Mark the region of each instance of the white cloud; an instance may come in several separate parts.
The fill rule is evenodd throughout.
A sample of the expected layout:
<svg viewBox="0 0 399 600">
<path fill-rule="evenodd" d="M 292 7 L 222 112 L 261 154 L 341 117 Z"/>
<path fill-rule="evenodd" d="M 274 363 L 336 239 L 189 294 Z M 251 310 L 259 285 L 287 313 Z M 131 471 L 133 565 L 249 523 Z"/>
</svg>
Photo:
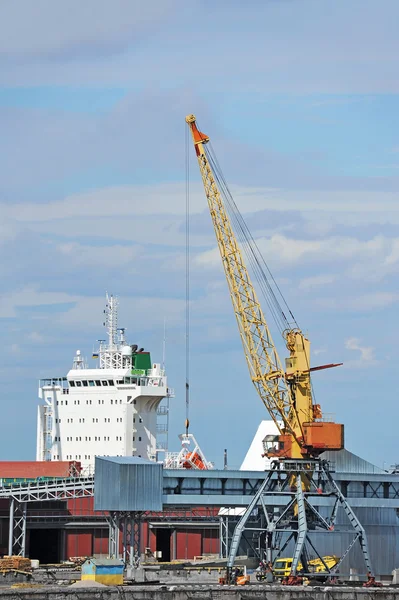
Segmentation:
<svg viewBox="0 0 399 600">
<path fill-rule="evenodd" d="M 0 297 L 0 318 L 9 318 L 18 316 L 16 310 L 20 307 L 32 307 L 56 305 L 74 302 L 78 299 L 78 296 L 71 295 L 67 293 L 59 292 L 43 292 L 39 291 L 37 286 L 30 285 L 20 289 L 7 294 L 8 293 L 3 293 Z"/>
<path fill-rule="evenodd" d="M 399 239 L 386 238 L 380 235 L 368 240 L 364 241 L 351 237 L 333 237 L 315 240 L 293 239 L 280 234 L 276 234 L 267 239 L 263 238 L 256 240 L 259 248 L 264 257 L 269 257 L 268 262 L 284 266 L 302 264 L 306 262 L 326 264 L 339 260 L 355 259 L 363 261 L 375 259 L 383 262 L 387 256 L 391 264 L 399 261 L 399 254 L 397 250 L 399 243 Z M 213 266 L 220 261 L 217 247 L 199 254 L 196 258 L 197 263 L 204 266 Z M 332 275 L 323 275 L 320 284 L 333 282 Z M 318 281 L 314 277 L 310 284 Z"/>
<path fill-rule="evenodd" d="M 123 268 L 126 266 L 133 268 L 135 264 L 135 260 L 143 250 L 137 246 L 123 246 L 119 245 L 107 246 L 85 246 L 76 242 L 70 242 L 58 245 L 58 251 L 63 255 L 74 265 L 81 267 L 100 266 L 104 268 Z"/>
<path fill-rule="evenodd" d="M 367 363 L 368 364 L 375 362 L 375 354 L 374 356 L 375 351 L 373 347 L 369 346 L 365 346 L 361 345 L 361 341 L 357 338 L 350 338 L 345 341 L 345 347 L 349 350 L 356 351 L 360 352 L 360 362 L 363 364 Z"/>
<path fill-rule="evenodd" d="M 394 292 L 388 292 L 379 291 L 373 292 L 359 296 L 352 300 L 351 304 L 353 309 L 358 309 L 363 311 L 367 311 L 379 309 L 387 307 L 399 301 L 399 294 Z"/>
<path fill-rule="evenodd" d="M 317 348 L 313 350 L 313 354 L 316 356 L 323 354 L 327 352 L 327 349 L 325 348 Z"/>
<path fill-rule="evenodd" d="M 78 0 L 69 0 L 67 4 L 55 3 L 51 0 L 21 0 L 18 6 L 11 0 L 2 0 L 0 7 L 0 48 L 4 56 L 23 56 L 32 60 L 35 56 L 43 58 L 76 56 L 78 52 L 82 56 L 97 51 L 97 55 L 122 50 L 140 40 L 142 28 L 146 28 L 147 34 L 158 22 L 175 8 L 177 3 L 172 0 L 153 0 L 148 4 L 135 0 L 113 0 L 112 5 L 106 0 L 87 0 L 83 3 Z"/>
<path fill-rule="evenodd" d="M 396 0 L 385 0 L 383 16 L 378 3 L 355 0 L 335 4 L 333 12 L 324 10 L 324 5 L 315 0 L 288 3 L 288 11 L 280 8 L 281 2 L 254 3 L 250 11 L 238 3 L 233 11 L 226 11 L 224 2 L 213 5 L 210 27 L 204 27 L 200 34 L 196 28 L 198 2 L 153 1 L 145 4 L 136 0 L 119 0 L 114 2 L 87 0 L 83 3 L 73 0 L 65 4 L 48 0 L 22 1 L 2 0 L 0 16 L 2 47 L 5 57 L 27 57 L 3 70 L 3 80 L 9 83 L 33 83 L 37 85 L 58 82 L 64 85 L 111 84 L 130 85 L 137 77 L 144 86 L 152 81 L 171 82 L 184 79 L 198 85 L 198 75 L 207 64 L 207 83 L 213 92 L 236 91 L 238 79 L 242 88 L 254 94 L 280 92 L 390 92 L 398 90 L 396 57 L 399 51 L 395 26 L 398 16 Z M 239 29 L 241 44 L 237 48 L 235 32 Z M 223 71 L 214 56 L 223 56 Z M 362 27 L 353 26 L 361 12 Z M 336 43 L 336 31 L 340 31 L 340 44 Z"/>
<path fill-rule="evenodd" d="M 378 291 L 361 294 L 356 293 L 356 290 L 351 290 L 351 294 L 343 294 L 345 295 L 336 294 L 335 297 L 329 296 L 315 299 L 315 304 L 319 309 L 344 312 L 349 310 L 355 312 L 363 312 L 374 311 L 388 307 L 399 301 L 399 294 L 395 292 Z"/>
<path fill-rule="evenodd" d="M 305 278 L 300 281 L 299 286 L 300 289 L 309 290 L 313 289 L 315 287 L 323 286 L 332 284 L 337 280 L 336 276 L 332 274 L 320 274 L 322 275 L 317 275 L 310 277 Z"/>
</svg>

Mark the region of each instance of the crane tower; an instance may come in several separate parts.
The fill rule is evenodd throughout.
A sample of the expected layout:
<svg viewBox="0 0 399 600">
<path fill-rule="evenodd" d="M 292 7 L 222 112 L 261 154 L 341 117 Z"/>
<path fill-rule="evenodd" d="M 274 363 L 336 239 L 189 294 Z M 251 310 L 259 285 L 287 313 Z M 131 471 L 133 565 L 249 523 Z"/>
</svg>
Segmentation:
<svg viewBox="0 0 399 600">
<path fill-rule="evenodd" d="M 264 527 L 259 535 L 258 554 L 262 545 L 265 556 L 259 556 L 260 560 L 275 561 L 289 545 L 294 546 L 291 574 L 286 583 L 298 583 L 301 579 L 297 573 L 298 565 L 302 564 L 302 573 L 311 576 L 310 553 L 316 554 L 324 566 L 326 579 L 332 577 L 356 541 L 360 542 L 368 574 L 368 585 L 375 584 L 364 530 L 333 478 L 328 462 L 319 457 L 324 451 L 340 451 L 344 446 L 344 425 L 322 419 L 321 406 L 313 401 L 311 371 L 338 366 L 334 364 L 311 368 L 310 363 L 310 342 L 301 330 L 288 308 L 289 321 L 270 283 L 270 273 L 231 195 L 227 184 L 209 145 L 209 137 L 198 129 L 195 116 L 191 114 L 186 117 L 195 150 L 238 327 L 250 376 L 259 396 L 279 430 L 278 436 L 267 436 L 263 442 L 265 456 L 273 459 L 272 466 L 237 525 L 232 538 L 227 564 L 229 577 L 249 517 L 255 509 L 259 509 Z M 352 538 L 347 550 L 332 568 L 327 565 L 315 546 L 312 532 L 334 530 L 339 507 L 346 513 Z M 246 253 L 271 311 L 280 327 L 289 355 L 283 363 L 280 359 L 261 305 L 244 260 L 242 247 Z M 329 516 L 322 515 L 313 502 L 323 496 L 334 498 Z M 282 509 L 282 497 L 288 502 Z"/>
</svg>

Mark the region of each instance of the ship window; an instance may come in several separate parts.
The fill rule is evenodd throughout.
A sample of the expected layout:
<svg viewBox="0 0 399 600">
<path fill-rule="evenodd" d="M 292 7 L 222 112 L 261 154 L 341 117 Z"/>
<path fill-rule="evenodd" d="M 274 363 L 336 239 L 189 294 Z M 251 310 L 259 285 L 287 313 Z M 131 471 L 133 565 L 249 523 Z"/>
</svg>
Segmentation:
<svg viewBox="0 0 399 600">
<path fill-rule="evenodd" d="M 119 385 L 124 383 L 123 380 L 118 380 L 115 382 Z"/>
<path fill-rule="evenodd" d="M 68 401 L 66 399 L 65 404 L 66 405 L 68 405 Z"/>
<path fill-rule="evenodd" d="M 137 439 L 140 441 L 143 439 L 140 437 Z"/>
<path fill-rule="evenodd" d="M 139 419 L 139 423 L 143 423 L 143 420 L 140 416 Z"/>
<path fill-rule="evenodd" d="M 59 405 L 59 401 L 57 399 L 57 405 Z"/>
<path fill-rule="evenodd" d="M 83 386 L 87 387 L 88 386 L 88 382 L 85 380 L 82 381 L 83 385 Z"/>
<path fill-rule="evenodd" d="M 135 417 L 133 417 L 133 423 L 137 422 L 136 421 Z"/>
<path fill-rule="evenodd" d="M 101 381 L 97 380 L 95 382 L 96 386 L 101 386 Z"/>
<path fill-rule="evenodd" d="M 70 387 L 75 387 L 75 382 L 74 381 L 70 381 L 69 383 Z"/>
<path fill-rule="evenodd" d="M 132 378 L 132 380 L 131 380 L 133 384 L 137 384 L 137 378 Z"/>
<path fill-rule="evenodd" d="M 89 382 L 88 382 L 90 387 L 94 386 L 95 384 L 93 380 L 89 380 Z"/>
<path fill-rule="evenodd" d="M 110 400 L 111 406 L 113 403 L 113 399 Z"/>
<path fill-rule="evenodd" d="M 102 383 L 103 386 L 108 386 L 108 381 L 103 380 Z"/>
<path fill-rule="evenodd" d="M 75 382 L 77 387 L 79 387 L 83 384 L 82 383 L 81 381 L 77 381 Z"/>
<path fill-rule="evenodd" d="M 133 441 L 135 441 L 135 436 L 133 436 Z"/>
<path fill-rule="evenodd" d="M 109 386 L 113 386 L 114 384 L 113 380 L 108 380 L 108 384 Z"/>
</svg>

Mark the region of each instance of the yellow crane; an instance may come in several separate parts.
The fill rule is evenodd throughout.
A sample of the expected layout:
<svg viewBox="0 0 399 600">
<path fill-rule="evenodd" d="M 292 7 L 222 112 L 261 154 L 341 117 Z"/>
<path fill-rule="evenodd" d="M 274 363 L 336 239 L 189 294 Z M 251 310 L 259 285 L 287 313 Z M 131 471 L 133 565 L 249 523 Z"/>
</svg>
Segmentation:
<svg viewBox="0 0 399 600">
<path fill-rule="evenodd" d="M 272 551 L 276 549 L 275 563 L 290 542 L 294 541 L 294 550 L 290 565 L 290 575 L 285 583 L 293 585 L 302 581 L 298 568 L 309 577 L 314 577 L 314 564 L 320 562 L 322 572 L 317 576 L 333 577 L 356 541 L 360 544 L 368 575 L 367 587 L 378 586 L 373 575 L 366 534 L 357 517 L 331 475 L 329 463 L 320 454 L 329 450 L 343 449 L 343 425 L 323 420 L 320 405 L 314 402 L 311 383 L 311 371 L 338 366 L 333 364 L 310 368 L 310 342 L 300 329 L 289 310 L 294 324 L 288 322 L 262 266 L 262 257 L 232 198 L 217 162 L 209 148 L 209 138 L 198 129 L 194 114 L 185 118 L 191 132 L 212 220 L 251 379 L 259 395 L 279 430 L 279 434 L 266 441 L 266 455 L 274 457 L 273 468 L 265 472 L 265 477 L 252 497 L 235 527 L 228 552 L 226 581 L 231 583 L 235 560 L 244 530 L 255 532 L 247 523 L 256 508 L 263 514 L 266 524 L 259 532 L 259 550 L 261 545 L 269 563 L 272 558 Z M 348 517 L 354 536 L 333 567 L 316 549 L 310 535 L 312 531 L 334 532 L 339 506 Z M 237 237 L 241 240 L 272 314 L 279 323 L 289 354 L 283 365 L 279 357 L 254 287 L 245 264 Z M 328 516 L 320 514 L 318 507 L 322 496 L 335 499 Z M 235 223 L 238 236 L 234 235 L 226 204 Z M 311 559 L 310 553 L 316 553 L 316 559 Z M 276 539 L 285 540 L 281 545 Z"/>
<path fill-rule="evenodd" d="M 332 364 L 314 368 L 310 368 L 310 342 L 298 327 L 288 327 L 283 333 L 289 354 L 284 366 L 279 357 L 270 330 L 247 269 L 219 188 L 224 187 L 220 174 L 214 172 L 217 165 L 211 159 L 206 146 L 210 138 L 198 130 L 195 116 L 191 114 L 186 117 L 191 133 L 222 261 L 251 379 L 261 399 L 276 425 L 280 433 L 276 440 L 270 440 L 273 446 L 268 445 L 267 452 L 268 457 L 300 459 L 317 458 L 320 453 L 329 450 L 339 450 L 343 448 L 343 425 L 332 422 L 323 422 L 320 405 L 313 402 L 310 374 L 312 370 L 337 366 Z"/>
</svg>

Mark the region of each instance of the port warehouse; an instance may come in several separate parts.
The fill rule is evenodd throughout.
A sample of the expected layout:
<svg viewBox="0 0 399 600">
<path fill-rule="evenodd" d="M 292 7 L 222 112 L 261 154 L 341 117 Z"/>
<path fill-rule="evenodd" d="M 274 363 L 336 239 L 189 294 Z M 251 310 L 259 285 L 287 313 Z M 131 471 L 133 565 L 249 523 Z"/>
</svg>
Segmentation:
<svg viewBox="0 0 399 600">
<path fill-rule="evenodd" d="M 85 556 L 106 557 L 109 553 L 109 527 L 106 519 L 107 513 L 100 511 L 94 511 L 94 498 L 77 498 L 66 501 L 55 501 L 30 503 L 27 512 L 26 556 L 39 559 L 42 564 L 57 563 L 75 556 Z M 184 510 L 168 511 L 148 515 L 142 525 L 142 553 L 147 547 L 154 551 L 162 552 L 162 560 L 187 559 L 203 555 L 219 553 L 219 520 L 217 516 L 218 510 L 205 509 L 196 511 Z M 8 555 L 9 523 L 9 501 L 0 499 L 0 555 Z M 118 549 L 122 556 L 122 538 Z"/>
<path fill-rule="evenodd" d="M 153 471 L 143 479 L 133 477 L 129 470 L 117 476 L 111 471 L 106 478 L 106 491 L 103 484 L 96 485 L 94 497 L 75 498 L 27 503 L 25 554 L 44 563 L 57 563 L 75 556 L 90 556 L 103 557 L 109 555 L 109 538 L 108 511 L 95 508 L 114 510 L 141 510 L 142 515 L 140 553 L 145 554 L 149 550 L 162 561 L 192 559 L 197 556 L 219 555 L 221 549 L 220 530 L 220 512 L 223 507 L 229 508 L 228 527 L 230 534 L 238 518 L 236 507 L 247 504 L 257 484 L 264 476 L 264 472 L 236 471 L 183 471 L 163 469 L 160 464 L 150 463 L 147 468 L 158 467 L 162 470 L 162 488 L 158 492 L 153 486 Z M 365 528 L 369 541 L 371 556 L 378 576 L 389 576 L 399 561 L 399 475 L 387 473 L 344 449 L 325 458 L 335 461 L 335 477 Z M 7 554 L 9 537 L 9 499 L 3 497 L 0 501 L 0 554 Z M 318 534 L 318 543 L 324 554 L 340 554 L 342 545 L 350 541 L 340 534 Z M 360 573 L 365 570 L 359 549 L 355 545 L 342 569 L 356 568 Z M 44 481 L 47 465 L 51 471 L 55 463 L 38 463 L 44 470 L 40 476 Z M 130 461 L 123 457 L 111 459 L 125 465 Z M 251 554 L 249 547 L 243 543 L 241 554 Z M 118 551 L 123 554 L 122 542 L 120 538 Z M 338 515 L 338 524 L 343 522 L 342 515 Z M 7 484 L 7 495 L 13 489 Z M 12 479 L 9 470 L 5 479 Z M 98 463 L 110 460 L 102 458 Z M 15 473 L 23 472 L 16 467 Z M 52 470 L 50 478 L 56 476 Z"/>
</svg>

